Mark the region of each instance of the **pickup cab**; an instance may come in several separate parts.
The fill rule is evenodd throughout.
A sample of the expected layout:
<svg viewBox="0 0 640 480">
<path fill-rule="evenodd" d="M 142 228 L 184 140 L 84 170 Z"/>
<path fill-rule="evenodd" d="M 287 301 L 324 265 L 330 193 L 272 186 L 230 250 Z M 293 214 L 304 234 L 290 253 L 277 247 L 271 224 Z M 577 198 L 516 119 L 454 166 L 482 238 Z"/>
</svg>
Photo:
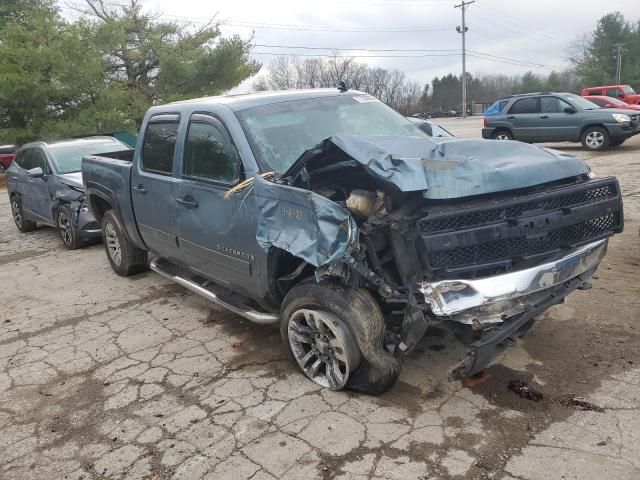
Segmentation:
<svg viewBox="0 0 640 480">
<path fill-rule="evenodd" d="M 125 277 L 150 268 L 159 274 L 255 323 L 279 325 L 285 348 L 300 371 L 316 384 L 335 390 L 347 388 L 376 395 L 390 389 L 399 375 L 403 356 L 412 350 L 430 326 L 460 326 L 469 338 L 467 352 L 450 371 L 453 379 L 479 373 L 508 345 L 531 328 L 536 316 L 578 288 L 585 286 L 605 254 L 609 237 L 624 228 L 620 189 L 616 178 L 594 178 L 585 162 L 573 156 L 518 142 L 429 137 L 412 123 L 370 95 L 341 88 L 204 98 L 152 107 L 145 115 L 135 149 L 115 155 L 85 156 L 82 167 L 89 207 L 101 225 L 107 258 L 116 273 Z"/>
</svg>

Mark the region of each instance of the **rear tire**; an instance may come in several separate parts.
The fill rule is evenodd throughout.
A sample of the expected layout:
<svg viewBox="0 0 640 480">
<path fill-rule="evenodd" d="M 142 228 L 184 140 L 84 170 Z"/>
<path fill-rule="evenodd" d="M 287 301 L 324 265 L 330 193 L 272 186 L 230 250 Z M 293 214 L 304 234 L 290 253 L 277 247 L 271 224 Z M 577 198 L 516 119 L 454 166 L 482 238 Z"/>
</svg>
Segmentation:
<svg viewBox="0 0 640 480">
<path fill-rule="evenodd" d="M 325 281 L 318 284 L 310 281 L 301 283 L 290 290 L 283 301 L 281 312 L 281 334 L 286 348 L 299 370 L 309 379 L 322 386 L 336 390 L 349 389 L 368 394 L 377 395 L 389 390 L 397 380 L 401 369 L 400 361 L 384 349 L 383 344 L 385 326 L 381 311 L 371 294 L 365 290 L 346 287 L 339 284 Z M 336 375 L 340 381 L 327 379 L 327 365 L 334 365 L 334 358 L 339 358 L 341 375 Z M 317 328 L 305 319 L 310 315 L 317 318 L 310 320 L 318 325 L 329 322 L 329 328 Z"/>
<path fill-rule="evenodd" d="M 491 136 L 492 139 L 497 140 L 513 140 L 513 135 L 509 130 L 503 129 L 499 129 L 494 132 Z"/>
<path fill-rule="evenodd" d="M 37 226 L 36 222 L 26 219 L 24 215 L 21 203 L 20 197 L 15 193 L 11 198 L 11 203 L 12 215 L 17 228 L 21 232 L 25 233 L 34 230 Z"/>
<path fill-rule="evenodd" d="M 118 275 L 126 277 L 148 270 L 148 260 L 147 251 L 134 246 L 127 236 L 120 220 L 113 210 L 108 210 L 103 217 L 101 226 L 103 241 L 107 257 L 113 269 Z"/>
<path fill-rule="evenodd" d="M 56 221 L 63 243 L 67 249 L 72 250 L 79 248 L 81 243 L 78 237 L 77 232 L 73 225 L 72 218 L 72 213 L 69 207 L 65 206 L 61 206 L 56 213 Z"/>
<path fill-rule="evenodd" d="M 588 127 L 583 133 L 581 137 L 581 142 L 584 149 L 591 151 L 601 151 L 607 149 L 611 143 L 611 138 L 609 132 L 604 128 L 595 126 L 593 127 Z"/>
</svg>

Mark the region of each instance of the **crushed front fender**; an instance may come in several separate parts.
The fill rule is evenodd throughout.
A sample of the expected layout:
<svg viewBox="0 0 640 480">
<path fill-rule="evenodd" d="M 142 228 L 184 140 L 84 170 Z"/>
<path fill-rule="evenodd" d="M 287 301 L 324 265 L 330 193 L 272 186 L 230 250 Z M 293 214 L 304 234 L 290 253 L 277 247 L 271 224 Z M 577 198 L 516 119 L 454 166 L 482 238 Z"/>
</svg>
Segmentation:
<svg viewBox="0 0 640 480">
<path fill-rule="evenodd" d="M 254 178 L 254 194 L 260 214 L 256 235 L 257 243 L 266 250 L 273 246 L 284 250 L 316 267 L 329 266 L 338 262 L 351 250 L 357 239 L 357 227 L 350 214 L 346 209 L 334 202 L 316 193 L 306 190 L 270 182 L 257 175 Z"/>
</svg>

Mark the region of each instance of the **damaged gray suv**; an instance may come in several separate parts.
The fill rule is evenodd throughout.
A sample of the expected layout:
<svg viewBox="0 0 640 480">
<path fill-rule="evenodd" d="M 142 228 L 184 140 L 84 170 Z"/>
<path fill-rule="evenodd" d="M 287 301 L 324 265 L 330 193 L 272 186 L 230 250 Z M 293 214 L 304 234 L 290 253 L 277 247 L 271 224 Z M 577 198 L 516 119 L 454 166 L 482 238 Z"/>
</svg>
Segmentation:
<svg viewBox="0 0 640 480">
<path fill-rule="evenodd" d="M 6 172 L 6 178 L 14 222 L 21 232 L 32 231 L 40 223 L 58 228 L 65 246 L 69 249 L 75 249 L 85 244 L 92 239 L 100 238 L 101 234 L 99 225 L 89 211 L 82 181 L 81 168 L 82 157 L 87 154 L 113 152 L 125 150 L 130 148 L 111 137 L 95 137 L 88 139 L 78 139 L 53 142 L 35 142 L 24 145 L 16 154 L 15 159 Z"/>
<path fill-rule="evenodd" d="M 354 91 L 324 89 L 205 98 L 153 107 L 146 113 L 135 150 L 121 154 L 84 157 L 82 168 L 90 209 L 102 226 L 106 254 L 116 274 L 126 276 L 150 269 L 255 323 L 279 325 L 285 347 L 299 370 L 317 384 L 336 390 L 347 388 L 376 395 L 389 389 L 398 378 L 403 356 L 413 349 L 430 326 L 460 326 L 469 336 L 467 353 L 451 370 L 452 379 L 472 375 L 484 369 L 504 347 L 531 328 L 536 316 L 587 282 L 605 255 L 609 237 L 624 228 L 620 188 L 615 178 L 595 178 L 581 159 L 519 142 L 431 138 L 402 116 L 369 95 Z"/>
</svg>

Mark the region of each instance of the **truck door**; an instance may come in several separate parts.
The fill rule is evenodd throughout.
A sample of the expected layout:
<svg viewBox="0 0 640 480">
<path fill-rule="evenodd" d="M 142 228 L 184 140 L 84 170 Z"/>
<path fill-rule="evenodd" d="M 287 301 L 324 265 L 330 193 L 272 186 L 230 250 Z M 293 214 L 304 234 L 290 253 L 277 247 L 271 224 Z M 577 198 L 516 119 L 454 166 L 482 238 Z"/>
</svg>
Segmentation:
<svg viewBox="0 0 640 480">
<path fill-rule="evenodd" d="M 506 119 L 512 123 L 514 136 L 516 140 L 530 141 L 534 141 L 538 139 L 538 131 L 540 111 L 540 102 L 539 98 L 523 98 L 516 101 L 510 108 Z"/>
<path fill-rule="evenodd" d="M 564 109 L 572 106 L 558 97 L 550 96 L 541 98 L 541 108 L 539 128 L 539 136 L 544 141 L 566 141 L 575 140 L 579 137 L 579 133 L 577 123 L 577 114 L 575 110 L 571 114 Z"/>
<path fill-rule="evenodd" d="M 154 253 L 162 257 L 175 260 L 180 258 L 177 242 L 176 199 L 177 180 L 173 173 L 177 134 L 180 116 L 172 114 L 155 115 L 149 119 L 144 135 L 138 161 L 133 166 L 131 176 L 131 192 L 134 211 L 140 233 L 147 247 Z"/>
<path fill-rule="evenodd" d="M 241 290 L 254 290 L 259 283 L 254 266 L 259 247 L 256 240 L 257 221 L 252 189 L 247 189 L 225 198 L 225 194 L 242 180 L 242 163 L 238 152 L 225 126 L 215 117 L 202 114 L 193 114 L 188 125 L 181 171 L 181 180 L 176 201 L 179 230 L 179 243 L 183 261 L 190 269 L 223 285 L 232 285 Z"/>
</svg>

